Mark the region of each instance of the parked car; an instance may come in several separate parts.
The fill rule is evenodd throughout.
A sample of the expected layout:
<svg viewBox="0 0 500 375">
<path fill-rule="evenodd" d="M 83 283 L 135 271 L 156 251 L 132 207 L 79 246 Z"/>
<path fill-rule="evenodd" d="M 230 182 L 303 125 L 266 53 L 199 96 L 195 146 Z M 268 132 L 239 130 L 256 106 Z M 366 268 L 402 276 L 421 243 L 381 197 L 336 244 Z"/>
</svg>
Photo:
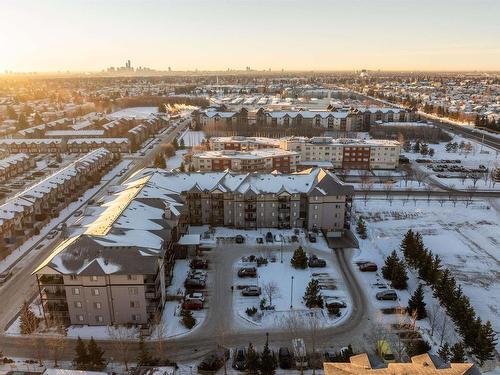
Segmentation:
<svg viewBox="0 0 500 375">
<path fill-rule="evenodd" d="M 313 268 L 316 267 L 326 267 L 326 261 L 323 259 L 319 258 L 315 255 L 311 255 L 309 258 L 308 262 L 308 266 Z"/>
<path fill-rule="evenodd" d="M 196 279 L 205 281 L 207 277 L 207 272 L 199 270 L 191 270 L 188 275 L 188 278 L 192 279 Z"/>
<path fill-rule="evenodd" d="M 200 269 L 207 269 L 208 267 L 208 261 L 200 258 L 194 258 L 190 263 L 190 267 L 193 269 L 199 270 Z"/>
<path fill-rule="evenodd" d="M 82 215 L 83 213 L 83 211 L 82 210 L 78 210 L 74 212 L 74 216 L 77 217 Z"/>
<path fill-rule="evenodd" d="M 242 290 L 241 294 L 244 296 L 260 296 L 261 294 L 261 288 L 257 286 L 248 286 Z"/>
<path fill-rule="evenodd" d="M 232 367 L 237 370 L 242 371 L 246 370 L 246 350 L 244 347 L 240 347 L 236 349 L 235 348 L 233 355 L 233 362 Z"/>
<path fill-rule="evenodd" d="M 370 262 L 367 262 L 360 265 L 359 266 L 359 270 L 363 272 L 375 272 L 378 270 L 378 266 L 374 263 Z"/>
<path fill-rule="evenodd" d="M 195 279 L 191 278 L 187 278 L 185 281 L 185 287 L 187 288 L 196 289 L 200 289 L 205 288 L 206 284 L 205 280 Z"/>
<path fill-rule="evenodd" d="M 236 235 L 235 240 L 236 243 L 238 244 L 242 244 L 246 241 L 245 240 L 244 236 L 240 235 Z"/>
<path fill-rule="evenodd" d="M 308 234 L 308 238 L 310 242 L 315 243 L 317 242 L 316 234 L 315 234 L 311 232 Z"/>
<path fill-rule="evenodd" d="M 379 300 L 392 300 L 394 301 L 398 299 L 397 294 L 395 290 L 387 290 L 379 292 L 376 294 L 376 298 Z"/>
<path fill-rule="evenodd" d="M 264 242 L 263 238 L 262 237 L 258 237 L 257 236 L 256 241 L 258 244 L 263 244 Z"/>
<path fill-rule="evenodd" d="M 307 353 L 304 341 L 302 338 L 297 338 L 292 340 L 293 349 L 294 353 L 293 357 L 295 361 L 295 367 L 299 369 L 306 369 L 308 366 L 308 362 Z"/>
<path fill-rule="evenodd" d="M 328 301 L 326 302 L 326 306 L 328 309 L 333 308 L 346 308 L 347 306 L 347 304 L 343 301 L 338 301 L 334 300 L 332 301 Z"/>
<path fill-rule="evenodd" d="M 271 232 L 267 232 L 265 238 L 266 242 L 268 242 L 272 243 L 273 241 L 273 234 Z"/>
<path fill-rule="evenodd" d="M 199 310 L 203 309 L 203 302 L 200 300 L 195 299 L 191 299 L 189 300 L 185 300 L 182 304 L 182 309 L 187 310 Z"/>
<path fill-rule="evenodd" d="M 187 294 L 184 298 L 185 301 L 196 300 L 198 300 L 202 302 L 205 302 L 204 294 L 201 292 L 194 292 Z"/>
<path fill-rule="evenodd" d="M 46 238 L 50 240 L 55 238 L 57 236 L 58 232 L 57 230 L 52 230 L 47 234 Z"/>
<path fill-rule="evenodd" d="M 280 368 L 283 369 L 290 369 L 292 366 L 292 355 L 288 347 L 280 347 L 278 353 L 278 363 Z"/>
<path fill-rule="evenodd" d="M 0 273 L 0 285 L 5 283 L 10 277 L 11 276 L 11 272 L 10 271 L 7 271 Z"/>
<path fill-rule="evenodd" d="M 257 269 L 254 267 L 243 267 L 238 270 L 238 276 L 241 277 L 251 277 L 253 278 L 257 276 Z"/>
</svg>

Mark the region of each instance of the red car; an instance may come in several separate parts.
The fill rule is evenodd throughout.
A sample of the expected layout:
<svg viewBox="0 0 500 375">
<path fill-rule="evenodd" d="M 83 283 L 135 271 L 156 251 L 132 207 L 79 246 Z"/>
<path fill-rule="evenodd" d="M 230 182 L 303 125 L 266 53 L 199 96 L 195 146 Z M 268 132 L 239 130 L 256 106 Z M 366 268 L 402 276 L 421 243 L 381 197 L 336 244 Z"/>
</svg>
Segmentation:
<svg viewBox="0 0 500 375">
<path fill-rule="evenodd" d="M 182 305 L 182 308 L 185 310 L 199 310 L 203 309 L 203 302 L 200 300 L 191 299 L 189 300 L 185 300 Z"/>
<path fill-rule="evenodd" d="M 374 263 L 369 262 L 359 265 L 359 270 L 363 272 L 375 272 L 378 270 L 378 266 Z"/>
</svg>

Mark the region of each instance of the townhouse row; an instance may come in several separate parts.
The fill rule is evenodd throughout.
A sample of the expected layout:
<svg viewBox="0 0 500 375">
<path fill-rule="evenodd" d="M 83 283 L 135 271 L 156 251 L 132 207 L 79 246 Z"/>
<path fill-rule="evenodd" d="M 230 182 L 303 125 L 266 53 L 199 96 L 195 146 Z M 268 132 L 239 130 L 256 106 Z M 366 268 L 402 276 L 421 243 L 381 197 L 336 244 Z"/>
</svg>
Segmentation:
<svg viewBox="0 0 500 375">
<path fill-rule="evenodd" d="M 0 139 L 0 147 L 5 148 L 10 154 L 24 153 L 32 155 L 40 154 L 77 153 L 86 153 L 96 149 L 105 148 L 114 154 L 128 153 L 131 151 L 130 146 L 130 142 L 128 138 L 76 138 L 72 139 L 54 138 L 28 139 L 16 138 L 18 139 L 11 138 L 9 139 Z"/>
<path fill-rule="evenodd" d="M 58 216 L 62 209 L 66 207 L 70 202 L 76 201 L 82 193 L 99 182 L 102 177 L 116 161 L 112 153 L 104 149 L 98 149 L 87 154 L 71 164 L 23 191 L 7 201 L 0 206 L 0 258 L 3 258 L 33 235 L 37 234 L 40 230 L 49 220 Z"/>
<path fill-rule="evenodd" d="M 8 180 L 13 177 L 17 176 L 35 167 L 35 160 L 27 155 L 23 153 L 14 154 L 0 160 L 0 182 L 4 182 Z"/>
</svg>

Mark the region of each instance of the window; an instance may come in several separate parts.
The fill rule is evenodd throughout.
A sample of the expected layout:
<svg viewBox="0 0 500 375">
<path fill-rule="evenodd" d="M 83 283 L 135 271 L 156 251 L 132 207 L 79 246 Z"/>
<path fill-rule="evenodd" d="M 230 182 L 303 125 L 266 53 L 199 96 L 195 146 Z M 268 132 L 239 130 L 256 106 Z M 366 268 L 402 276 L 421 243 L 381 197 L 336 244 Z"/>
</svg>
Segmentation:
<svg viewBox="0 0 500 375">
<path fill-rule="evenodd" d="M 127 279 L 130 280 L 137 280 L 137 275 L 127 275 Z"/>
<path fill-rule="evenodd" d="M 133 308 L 139 308 L 140 306 L 139 301 L 130 301 L 130 307 Z"/>
<path fill-rule="evenodd" d="M 100 290 L 98 289 L 92 289 L 92 295 L 95 296 L 99 296 L 100 294 Z"/>
<path fill-rule="evenodd" d="M 103 318 L 102 315 L 96 315 L 95 318 L 97 323 L 101 323 L 103 322 Z"/>
<path fill-rule="evenodd" d="M 136 287 L 129 287 L 128 290 L 130 295 L 137 295 L 138 293 L 138 288 Z"/>
<path fill-rule="evenodd" d="M 132 314 L 131 316 L 131 320 L 134 321 L 139 321 L 140 319 L 140 315 L 138 314 Z"/>
<path fill-rule="evenodd" d="M 314 210 L 317 210 L 318 209 L 318 205 L 314 205 Z"/>
<path fill-rule="evenodd" d="M 96 276 L 90 276 L 90 280 L 93 281 L 98 281 L 98 277 Z"/>
<path fill-rule="evenodd" d="M 102 308 L 102 304 L 99 302 L 95 302 L 94 304 L 94 308 L 96 309 L 100 309 Z"/>
<path fill-rule="evenodd" d="M 80 295 L 80 289 L 78 288 L 72 288 L 72 294 L 75 295 Z"/>
<path fill-rule="evenodd" d="M 77 276 L 75 275 L 70 275 L 70 280 L 77 280 Z"/>
<path fill-rule="evenodd" d="M 80 314 L 81 315 L 78 315 L 76 316 L 78 321 L 81 322 L 85 321 L 84 320 L 84 316 Z"/>
<path fill-rule="evenodd" d="M 316 214 L 314 214 L 314 219 L 318 219 L 318 215 Z"/>
<path fill-rule="evenodd" d="M 74 307 L 77 308 L 82 308 L 82 303 L 79 301 L 75 301 L 74 303 Z"/>
</svg>

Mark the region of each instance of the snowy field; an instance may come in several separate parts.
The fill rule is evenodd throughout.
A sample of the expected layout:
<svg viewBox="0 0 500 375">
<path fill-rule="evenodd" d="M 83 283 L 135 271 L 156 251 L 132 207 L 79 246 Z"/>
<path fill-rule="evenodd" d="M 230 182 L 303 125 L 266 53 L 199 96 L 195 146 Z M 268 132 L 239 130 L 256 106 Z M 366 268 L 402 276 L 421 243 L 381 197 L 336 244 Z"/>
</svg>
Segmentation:
<svg viewBox="0 0 500 375">
<path fill-rule="evenodd" d="M 449 268 L 462 286 L 478 314 L 484 320 L 491 320 L 497 335 L 500 331 L 500 226 L 500 200 L 492 201 L 475 201 L 467 207 L 461 202 L 454 207 L 451 202 L 440 203 L 436 201 L 420 201 L 416 204 L 405 204 L 400 200 L 395 200 L 389 208 L 385 200 L 369 200 L 366 205 L 359 200 L 355 202 L 356 216 L 363 215 L 367 223 L 368 239 L 360 241 L 360 249 L 352 261 L 374 261 L 381 268 L 384 258 L 394 249 L 398 249 L 403 236 L 409 228 L 422 234 L 424 243 L 433 253 L 441 255 L 443 265 Z M 385 281 L 377 274 L 359 272 L 360 276 L 369 287 L 368 292 L 375 307 L 390 306 L 393 302 L 379 302 L 374 297 L 375 293 L 384 288 Z M 399 304 L 405 307 L 409 295 L 407 291 L 398 292 L 400 299 Z M 415 279 L 410 278 L 410 291 L 412 294 L 416 284 Z"/>
<path fill-rule="evenodd" d="M 179 138 L 179 143 L 181 139 L 183 139 L 186 147 L 190 147 L 198 145 L 202 143 L 203 139 L 206 139 L 206 134 L 202 131 L 196 131 L 186 130 Z"/>
<path fill-rule="evenodd" d="M 258 267 L 256 262 L 250 262 L 247 256 L 235 263 L 233 267 L 233 282 L 234 286 L 243 285 L 256 285 L 262 288 L 262 293 L 260 297 L 253 297 L 243 296 L 236 286 L 233 292 L 233 309 L 238 317 L 256 326 L 264 328 L 279 328 L 286 325 L 286 320 L 292 312 L 301 316 L 306 320 L 313 313 L 316 317 L 320 326 L 332 326 L 348 314 L 349 308 L 340 309 L 341 315 L 337 317 L 329 315 L 326 309 L 308 309 L 303 302 L 303 297 L 310 280 L 314 278 L 318 280 L 323 288 L 321 293 L 326 300 L 344 301 L 349 307 L 350 303 L 349 297 L 344 287 L 342 279 L 336 267 L 331 260 L 327 258 L 327 266 L 323 268 L 316 268 L 296 269 L 291 266 L 290 261 L 293 255 L 293 250 L 285 250 L 283 254 L 283 263 L 281 263 L 281 251 L 265 251 L 261 253 L 254 253 L 255 257 L 262 256 L 268 259 L 268 264 Z M 277 291 L 272 297 L 272 303 L 276 310 L 263 311 L 259 310 L 252 318 L 245 313 L 246 309 L 254 307 L 259 309 L 260 300 L 265 297 L 269 303 L 269 298 L 265 291 L 266 286 L 273 282 L 277 287 Z M 240 267 L 257 267 L 258 278 L 238 278 L 237 273 Z"/>
<path fill-rule="evenodd" d="M 175 156 L 171 157 L 166 160 L 167 170 L 170 171 L 174 169 L 179 168 L 182 162 L 182 157 L 186 154 L 188 150 L 177 150 Z"/>
<path fill-rule="evenodd" d="M 152 114 L 158 113 L 158 107 L 132 107 L 117 111 L 112 113 L 108 116 L 114 119 L 118 119 L 126 117 L 133 118 L 141 120 L 142 119 L 146 119 Z"/>
</svg>

